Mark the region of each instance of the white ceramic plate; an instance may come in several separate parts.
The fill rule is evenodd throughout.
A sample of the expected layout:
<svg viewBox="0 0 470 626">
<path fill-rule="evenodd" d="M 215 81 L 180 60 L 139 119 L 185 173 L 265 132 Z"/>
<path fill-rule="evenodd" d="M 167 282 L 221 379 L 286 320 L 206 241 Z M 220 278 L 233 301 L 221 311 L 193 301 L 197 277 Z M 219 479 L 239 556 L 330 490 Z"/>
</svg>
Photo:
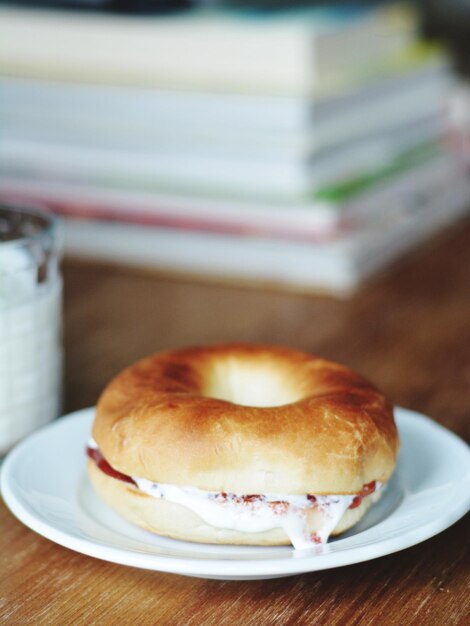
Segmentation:
<svg viewBox="0 0 470 626">
<path fill-rule="evenodd" d="M 297 551 L 289 547 L 266 548 L 206 545 L 201 545 L 159 537 L 133 526 L 122 519 L 97 498 L 85 475 L 85 449 L 93 417 L 93 409 L 82 410 L 49 425 L 19 444 L 7 457 L 2 468 L 1 487 L 5 502 L 17 518 L 33 530 L 54 542 L 90 556 L 126 565 L 193 576 L 220 579 L 256 579 L 278 577 L 358 563 L 404 549 L 431 537 L 449 526 L 465 514 L 470 507 L 470 452 L 468 446 L 456 436 L 425 416 L 398 407 L 396 417 L 402 442 L 398 468 L 379 503 L 373 507 L 358 525 L 342 536 L 326 545 L 303 551 Z"/>
</svg>

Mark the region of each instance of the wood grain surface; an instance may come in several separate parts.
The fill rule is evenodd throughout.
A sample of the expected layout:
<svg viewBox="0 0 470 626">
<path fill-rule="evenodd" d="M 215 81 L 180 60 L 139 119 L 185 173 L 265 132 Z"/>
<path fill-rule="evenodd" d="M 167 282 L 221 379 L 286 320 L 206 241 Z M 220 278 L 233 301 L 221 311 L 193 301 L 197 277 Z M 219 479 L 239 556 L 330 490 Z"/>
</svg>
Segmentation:
<svg viewBox="0 0 470 626">
<path fill-rule="evenodd" d="M 178 281 L 107 267 L 69 261 L 64 265 L 65 295 L 66 410 L 93 405 L 104 384 L 125 365 L 155 350 L 191 344 L 238 340 L 286 344 L 341 361 L 372 379 L 396 403 L 425 413 L 470 441 L 470 225 L 468 221 L 426 246 L 398 269 L 373 283 L 349 301 Z M 411 624 L 470 625 L 470 567 L 468 516 L 438 536 L 412 548 L 373 561 L 337 569 L 269 581 L 233 582 L 210 581 L 135 569 L 100 561 L 62 548 L 26 529 L 0 504 L 0 623 L 45 625 L 94 624 L 127 625 L 230 625 L 311 624 L 340 625 Z"/>
</svg>

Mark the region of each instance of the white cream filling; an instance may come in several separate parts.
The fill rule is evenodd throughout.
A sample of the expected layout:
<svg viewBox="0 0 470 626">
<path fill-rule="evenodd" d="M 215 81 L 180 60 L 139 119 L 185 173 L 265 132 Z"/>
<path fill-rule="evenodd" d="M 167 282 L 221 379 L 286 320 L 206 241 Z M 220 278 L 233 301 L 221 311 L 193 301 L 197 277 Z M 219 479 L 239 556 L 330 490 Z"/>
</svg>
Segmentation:
<svg viewBox="0 0 470 626">
<path fill-rule="evenodd" d="M 315 496 L 315 503 L 305 495 L 265 494 L 257 499 L 244 501 L 242 496 L 203 491 L 196 488 L 154 483 L 146 479 L 132 476 L 138 488 L 152 497 L 165 499 L 188 508 L 207 523 L 215 527 L 250 533 L 263 532 L 278 528 L 283 529 L 296 549 L 310 548 L 317 543 L 326 543 L 330 535 L 354 500 L 355 495 Z M 315 516 L 314 528 L 317 541 L 311 536 L 312 530 L 308 518 L 313 511 Z"/>
<path fill-rule="evenodd" d="M 145 493 L 156 498 L 162 498 L 188 508 L 208 524 L 215 527 L 250 533 L 263 532 L 282 527 L 295 549 L 311 548 L 317 543 L 326 543 L 330 535 L 354 500 L 355 495 L 342 495 L 316 496 L 314 501 L 305 495 L 266 494 L 254 497 L 205 491 L 192 487 L 184 487 L 153 482 L 143 478 L 132 476 L 138 488 Z M 90 448 L 99 448 L 91 437 L 87 443 Z M 375 494 L 383 486 L 377 482 Z M 311 537 L 313 527 L 315 537 Z"/>
</svg>

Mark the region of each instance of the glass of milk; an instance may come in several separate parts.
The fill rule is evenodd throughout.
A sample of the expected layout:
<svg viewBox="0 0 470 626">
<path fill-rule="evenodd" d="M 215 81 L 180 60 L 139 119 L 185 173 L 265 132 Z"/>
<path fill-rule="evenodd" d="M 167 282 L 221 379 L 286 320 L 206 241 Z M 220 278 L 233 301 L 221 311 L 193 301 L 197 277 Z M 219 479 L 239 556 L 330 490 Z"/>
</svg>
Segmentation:
<svg viewBox="0 0 470 626">
<path fill-rule="evenodd" d="M 62 388 L 61 299 L 62 283 L 60 271 L 61 238 L 57 221 L 51 214 L 37 210 L 0 204 L 0 457 L 6 453 L 15 443 L 35 429 L 59 416 Z"/>
</svg>

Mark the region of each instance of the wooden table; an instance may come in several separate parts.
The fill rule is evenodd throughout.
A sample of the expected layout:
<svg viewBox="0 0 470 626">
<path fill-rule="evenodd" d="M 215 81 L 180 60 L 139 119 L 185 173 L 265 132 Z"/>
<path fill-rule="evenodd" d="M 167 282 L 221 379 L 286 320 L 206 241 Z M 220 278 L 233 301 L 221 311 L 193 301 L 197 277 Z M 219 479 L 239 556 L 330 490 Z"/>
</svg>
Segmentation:
<svg viewBox="0 0 470 626">
<path fill-rule="evenodd" d="M 65 286 L 66 408 L 72 410 L 93 404 L 106 381 L 126 364 L 152 351 L 179 345 L 236 340 L 278 343 L 299 347 L 344 362 L 374 380 L 396 404 L 422 411 L 469 440 L 470 386 L 470 224 L 466 223 L 417 252 L 408 264 L 379 280 L 348 301 L 177 281 L 69 261 L 64 268 Z M 93 559 L 58 546 L 23 527 L 0 503 L 0 623 L 66 626 L 70 624 L 201 625 L 325 624 L 329 625 L 370 624 L 470 624 L 469 586 L 468 517 L 436 537 L 410 549 L 369 562 L 338 569 L 270 581 L 242 582 L 218 582 L 134 569 Z"/>
</svg>

